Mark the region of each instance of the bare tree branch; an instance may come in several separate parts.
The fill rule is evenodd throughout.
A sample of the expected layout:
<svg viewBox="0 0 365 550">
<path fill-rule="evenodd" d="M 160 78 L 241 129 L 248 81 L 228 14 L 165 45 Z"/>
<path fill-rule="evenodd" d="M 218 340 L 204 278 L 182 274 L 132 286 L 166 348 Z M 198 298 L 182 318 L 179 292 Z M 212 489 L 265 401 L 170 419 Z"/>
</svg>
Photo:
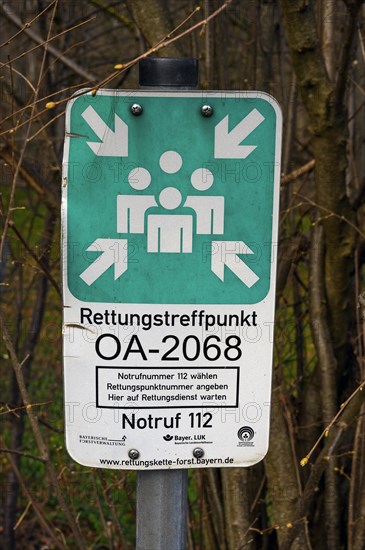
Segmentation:
<svg viewBox="0 0 365 550">
<path fill-rule="evenodd" d="M 46 41 L 34 31 L 29 28 L 29 24 L 24 24 L 21 20 L 5 2 L 1 2 L 0 6 L 5 16 L 32 40 L 41 46 L 47 49 L 48 52 L 59 60 L 74 72 L 91 83 L 97 81 L 97 77 L 93 74 L 89 72 L 72 60 L 63 55 L 60 51 Z"/>
<path fill-rule="evenodd" d="M 28 418 L 39 450 L 41 455 L 40 457 L 45 463 L 49 474 L 50 480 L 54 488 L 60 505 L 67 518 L 78 545 L 78 548 L 85 549 L 84 541 L 78 526 L 67 505 L 61 490 L 58 478 L 51 460 L 47 446 L 41 432 L 37 418 L 32 408 L 25 382 L 22 369 L 22 365 L 19 361 L 2 313 L 0 311 L 0 328 L 2 332 L 3 340 L 11 358 L 14 371 L 23 402 L 26 408 Z"/>
<path fill-rule="evenodd" d="M 321 394 L 323 421 L 326 426 L 334 418 L 337 408 L 337 388 L 336 381 L 337 363 L 332 345 L 325 302 L 324 271 L 324 240 L 323 227 L 317 221 L 312 232 L 310 266 L 310 279 L 309 283 L 310 293 L 310 314 L 312 335 L 318 357 L 322 390 Z M 328 539 L 331 548 L 336 548 L 340 539 L 339 526 L 339 515 L 340 511 L 338 479 L 335 470 L 336 464 L 331 456 L 325 475 L 327 497 L 325 501 L 325 513 L 326 525 L 331 527 Z"/>
<path fill-rule="evenodd" d="M 64 545 L 60 543 L 55 534 L 52 528 L 49 524 L 41 507 L 36 501 L 32 494 L 28 489 L 27 484 L 23 478 L 14 460 L 11 455 L 13 453 L 9 453 L 8 460 L 13 470 L 23 492 L 28 500 L 32 506 L 35 514 L 40 524 L 48 534 L 55 545 L 56 548 L 65 549 Z M 37 459 L 43 461 L 39 456 Z M 1 445 L 3 442 L 0 437 Z M 10 452 L 7 449 L 6 452 Z"/>
</svg>

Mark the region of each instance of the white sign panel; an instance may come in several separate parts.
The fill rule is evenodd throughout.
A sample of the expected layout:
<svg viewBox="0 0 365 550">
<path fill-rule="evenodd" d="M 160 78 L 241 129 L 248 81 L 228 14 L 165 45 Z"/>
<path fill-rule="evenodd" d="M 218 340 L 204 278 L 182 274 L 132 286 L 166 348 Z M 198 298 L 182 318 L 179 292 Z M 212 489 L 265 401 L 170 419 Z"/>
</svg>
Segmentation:
<svg viewBox="0 0 365 550">
<path fill-rule="evenodd" d="M 269 431 L 281 142 L 281 111 L 273 98 L 261 92 L 182 92 L 101 90 L 94 98 L 89 92 L 72 99 L 67 107 L 62 202 L 64 320 L 64 358 L 66 441 L 70 456 L 85 466 L 124 469 L 248 466 L 260 461 L 267 452 Z"/>
</svg>

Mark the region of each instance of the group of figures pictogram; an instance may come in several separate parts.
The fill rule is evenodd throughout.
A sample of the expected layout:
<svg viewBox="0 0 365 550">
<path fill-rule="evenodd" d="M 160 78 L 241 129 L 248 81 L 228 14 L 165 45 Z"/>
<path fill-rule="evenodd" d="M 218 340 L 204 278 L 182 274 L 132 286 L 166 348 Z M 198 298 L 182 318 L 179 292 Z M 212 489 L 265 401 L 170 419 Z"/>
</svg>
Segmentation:
<svg viewBox="0 0 365 550">
<path fill-rule="evenodd" d="M 137 167 L 130 171 L 128 178 L 128 184 L 138 193 L 129 195 L 125 194 L 117 195 L 117 232 L 127 234 L 147 234 L 147 253 L 193 253 L 193 235 L 222 235 L 224 231 L 224 197 L 204 194 L 214 183 L 214 175 L 208 168 L 198 168 L 192 172 L 190 180 L 192 187 L 202 194 L 188 195 L 183 205 L 186 210 L 185 214 L 173 212 L 182 205 L 183 199 L 181 192 L 177 187 L 168 186 L 161 190 L 157 198 L 151 194 L 141 194 L 151 185 L 151 173 L 143 167 Z M 180 171 L 183 161 L 181 155 L 175 151 L 165 151 L 160 157 L 159 162 L 160 168 L 166 173 L 173 174 Z M 167 213 L 160 213 L 161 206 Z M 155 208 L 159 209 L 159 214 L 154 212 Z M 190 208 L 195 211 L 195 217 L 191 212 Z"/>
</svg>

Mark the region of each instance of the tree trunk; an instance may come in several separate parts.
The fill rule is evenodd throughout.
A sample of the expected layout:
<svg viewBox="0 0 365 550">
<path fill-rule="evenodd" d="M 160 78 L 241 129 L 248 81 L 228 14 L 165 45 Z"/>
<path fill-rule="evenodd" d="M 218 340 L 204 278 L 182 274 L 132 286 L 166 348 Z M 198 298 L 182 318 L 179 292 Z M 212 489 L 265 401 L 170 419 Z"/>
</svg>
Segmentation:
<svg viewBox="0 0 365 550">
<path fill-rule="evenodd" d="M 169 35 L 174 27 L 169 12 L 164 8 L 163 3 L 159 0 L 127 0 L 126 3 L 134 19 L 144 38 L 148 47 L 151 48 Z M 161 52 L 161 56 L 182 57 L 182 51 L 180 43 L 175 42 Z"/>
</svg>

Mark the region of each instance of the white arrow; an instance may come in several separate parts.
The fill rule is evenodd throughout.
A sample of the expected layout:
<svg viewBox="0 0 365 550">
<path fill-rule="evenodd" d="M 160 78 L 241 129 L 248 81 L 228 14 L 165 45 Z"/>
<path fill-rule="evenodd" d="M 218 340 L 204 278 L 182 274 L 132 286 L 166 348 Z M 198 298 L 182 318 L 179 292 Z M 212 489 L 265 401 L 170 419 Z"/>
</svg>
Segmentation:
<svg viewBox="0 0 365 550">
<path fill-rule="evenodd" d="M 248 137 L 250 133 L 254 131 L 265 119 L 257 109 L 254 109 L 244 118 L 229 132 L 229 117 L 227 114 L 215 127 L 214 158 L 240 158 L 245 159 L 258 146 L 240 145 L 242 141 Z"/>
<path fill-rule="evenodd" d="M 97 156 L 114 156 L 123 157 L 128 156 L 128 125 L 115 113 L 115 127 L 114 131 L 105 123 L 92 106 L 88 106 L 82 114 L 82 116 L 87 123 L 92 129 L 101 141 L 101 143 L 93 142 L 87 142 L 88 145 Z"/>
<path fill-rule="evenodd" d="M 127 239 L 100 239 L 95 240 L 87 249 L 87 251 L 102 252 L 102 254 L 90 265 L 83 272 L 80 276 L 86 284 L 90 286 L 106 271 L 114 264 L 114 280 L 116 280 L 128 269 L 128 243 Z"/>
<path fill-rule="evenodd" d="M 226 265 L 247 287 L 251 288 L 260 278 L 238 257 L 238 254 L 251 254 L 255 253 L 242 241 L 213 241 L 212 244 L 211 271 L 220 279 L 224 282 L 224 266 Z"/>
</svg>

